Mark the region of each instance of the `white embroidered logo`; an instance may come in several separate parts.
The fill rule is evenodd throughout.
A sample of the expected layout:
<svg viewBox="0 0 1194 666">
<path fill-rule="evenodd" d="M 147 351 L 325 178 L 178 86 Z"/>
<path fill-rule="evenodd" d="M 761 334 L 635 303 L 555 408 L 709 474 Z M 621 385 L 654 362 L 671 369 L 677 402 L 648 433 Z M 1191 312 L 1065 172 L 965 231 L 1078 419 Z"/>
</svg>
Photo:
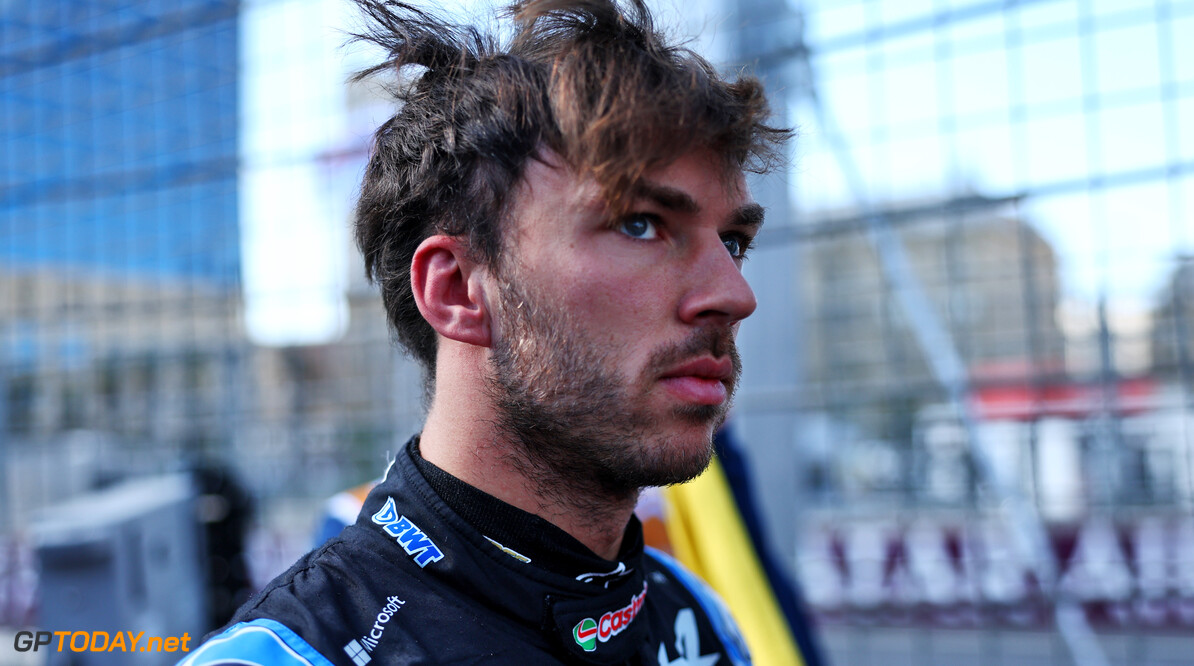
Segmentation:
<svg viewBox="0 0 1194 666">
<path fill-rule="evenodd" d="M 668 661 L 666 647 L 661 642 L 658 653 L 658 661 L 661 666 L 713 666 L 719 661 L 720 655 L 716 654 L 700 655 L 699 633 L 694 612 L 688 607 L 677 612 L 674 629 L 675 637 L 675 647 L 679 656 L 674 660 Z"/>
<path fill-rule="evenodd" d="M 371 661 L 370 653 L 376 649 L 385 629 L 385 626 L 393 616 L 406 602 L 395 596 L 389 596 L 386 605 L 380 611 L 370 632 L 364 635 L 358 640 L 352 640 L 342 648 L 352 660 L 356 666 L 364 666 Z"/>
</svg>

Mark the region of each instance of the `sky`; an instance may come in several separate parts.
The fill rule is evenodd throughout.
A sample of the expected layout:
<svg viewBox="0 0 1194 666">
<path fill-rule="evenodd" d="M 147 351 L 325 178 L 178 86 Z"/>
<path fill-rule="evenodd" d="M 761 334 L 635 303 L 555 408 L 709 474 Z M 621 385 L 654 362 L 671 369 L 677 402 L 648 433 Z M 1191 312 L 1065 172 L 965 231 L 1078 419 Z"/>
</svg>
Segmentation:
<svg viewBox="0 0 1194 666">
<path fill-rule="evenodd" d="M 348 317 L 345 298 L 347 249 L 345 210 L 347 193 L 327 192 L 316 157 L 340 140 L 345 61 L 336 48 L 344 39 L 329 27 L 342 22 L 337 10 L 345 3 L 276 1 L 245 2 L 242 18 L 241 141 L 242 169 L 240 210 L 246 321 L 250 336 L 261 344 L 308 344 L 333 340 L 345 331 Z"/>
</svg>

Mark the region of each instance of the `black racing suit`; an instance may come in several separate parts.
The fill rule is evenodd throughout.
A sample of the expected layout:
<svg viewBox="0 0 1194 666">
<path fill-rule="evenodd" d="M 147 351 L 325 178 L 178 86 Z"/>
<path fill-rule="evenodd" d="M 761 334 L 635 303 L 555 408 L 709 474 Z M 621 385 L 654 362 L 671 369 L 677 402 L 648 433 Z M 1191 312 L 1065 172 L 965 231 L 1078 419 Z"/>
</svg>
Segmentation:
<svg viewBox="0 0 1194 666">
<path fill-rule="evenodd" d="M 417 437 L 394 459 L 383 481 L 368 496 L 354 526 L 305 556 L 242 607 L 225 630 L 212 636 L 183 662 L 187 666 L 252 663 L 363 666 L 367 664 L 611 664 L 733 666 L 750 663 L 746 647 L 724 607 L 708 587 L 666 555 L 643 547 L 641 524 L 632 517 L 616 563 L 601 559 L 560 529 L 457 480 L 419 457 Z"/>
</svg>

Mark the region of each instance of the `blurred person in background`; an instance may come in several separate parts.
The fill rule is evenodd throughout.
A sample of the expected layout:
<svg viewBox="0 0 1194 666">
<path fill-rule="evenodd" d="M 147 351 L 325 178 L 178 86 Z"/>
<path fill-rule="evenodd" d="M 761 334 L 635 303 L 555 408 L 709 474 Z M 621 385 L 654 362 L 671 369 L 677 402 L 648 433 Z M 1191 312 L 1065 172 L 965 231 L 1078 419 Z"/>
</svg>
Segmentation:
<svg viewBox="0 0 1194 666">
<path fill-rule="evenodd" d="M 667 555 L 644 548 L 642 526 L 633 513 L 641 488 L 691 480 L 710 464 L 713 434 L 725 419 L 741 368 L 734 342 L 738 325 L 757 305 L 740 267 L 764 217 L 746 187 L 743 172 L 769 170 L 789 132 L 769 126 L 763 90 L 754 78 L 726 81 L 700 56 L 664 41 L 640 0 L 528 0 L 509 8 L 514 30 L 506 41 L 452 24 L 404 3 L 358 0 L 371 22 L 358 37 L 382 46 L 390 57 L 357 76 L 397 73 L 399 111 L 377 131 L 357 208 L 356 233 L 368 276 L 379 284 L 395 337 L 425 368 L 430 407 L 423 431 L 398 453 L 383 481 L 370 491 L 354 524 L 295 564 L 240 609 L 229 627 L 191 654 L 186 664 L 252 663 L 293 664 L 442 663 L 746 664 L 750 654 L 723 604 L 705 584 Z"/>
</svg>

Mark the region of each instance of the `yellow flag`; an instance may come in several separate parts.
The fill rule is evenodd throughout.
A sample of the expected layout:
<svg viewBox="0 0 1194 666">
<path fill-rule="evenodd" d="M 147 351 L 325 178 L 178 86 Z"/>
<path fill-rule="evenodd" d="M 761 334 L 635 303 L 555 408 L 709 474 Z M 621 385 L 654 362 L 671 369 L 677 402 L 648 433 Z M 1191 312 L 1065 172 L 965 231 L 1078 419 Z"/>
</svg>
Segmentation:
<svg viewBox="0 0 1194 666">
<path fill-rule="evenodd" d="M 674 556 L 684 565 L 707 582 L 724 600 L 735 618 L 751 652 L 753 664 L 757 666 L 803 666 L 802 657 L 743 522 L 720 462 L 716 458 L 700 477 L 689 482 L 664 489 L 664 507 L 668 537 Z"/>
</svg>

